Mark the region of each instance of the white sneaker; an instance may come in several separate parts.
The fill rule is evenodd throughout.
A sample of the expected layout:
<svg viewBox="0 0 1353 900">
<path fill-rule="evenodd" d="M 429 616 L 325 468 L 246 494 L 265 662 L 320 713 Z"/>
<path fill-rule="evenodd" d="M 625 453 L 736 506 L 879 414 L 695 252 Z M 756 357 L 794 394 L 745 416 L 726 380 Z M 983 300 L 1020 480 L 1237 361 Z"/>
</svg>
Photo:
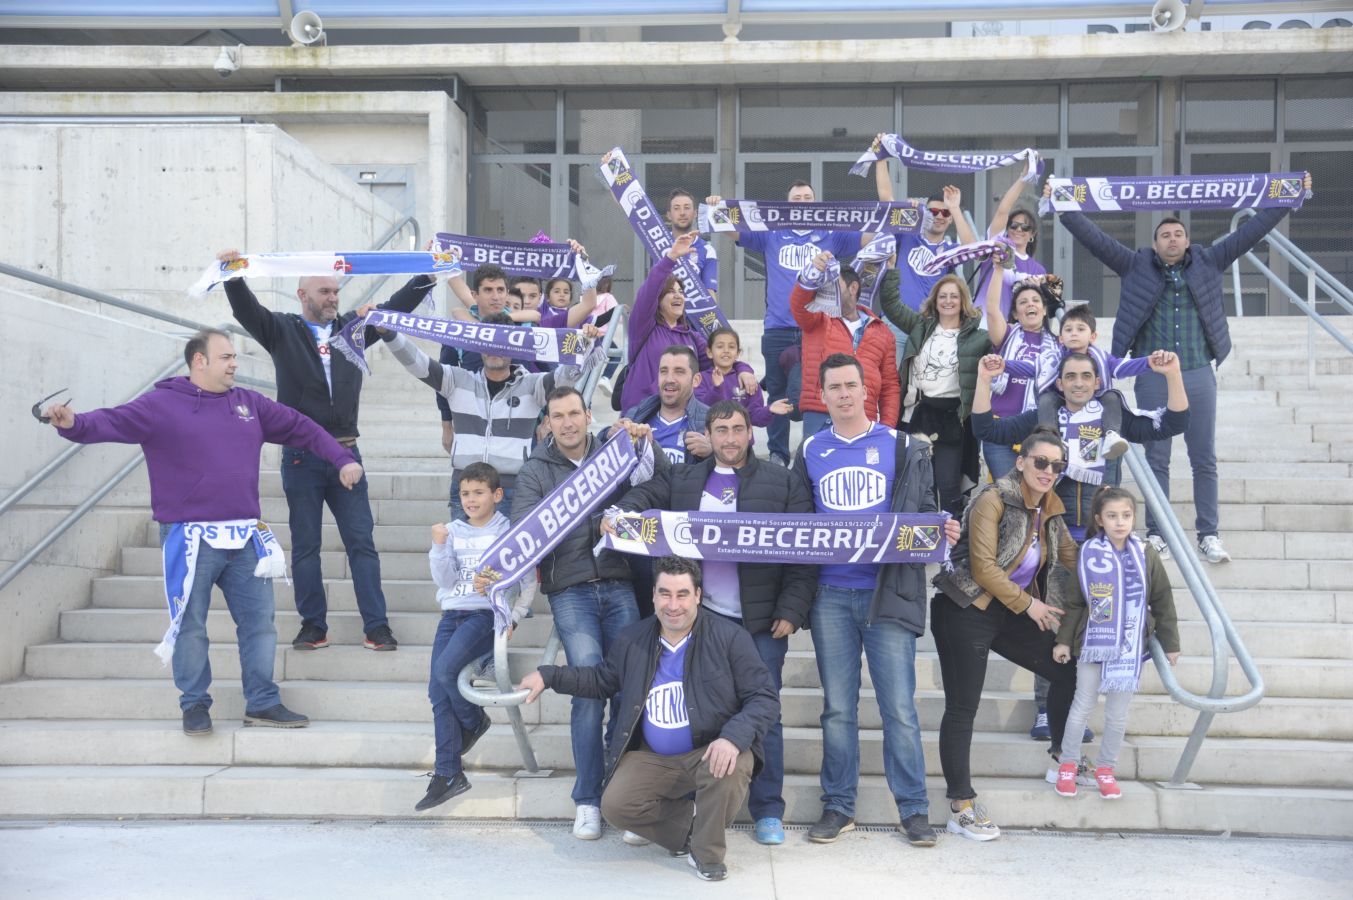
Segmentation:
<svg viewBox="0 0 1353 900">
<path fill-rule="evenodd" d="M 622 841 L 627 845 L 636 847 L 650 845 L 651 841 L 631 831 L 625 831 L 622 836 Z"/>
<path fill-rule="evenodd" d="M 588 805 L 579 805 L 576 811 L 573 832 L 574 837 L 581 840 L 598 840 L 602 833 L 602 821 L 600 807 Z"/>
<path fill-rule="evenodd" d="M 1105 433 L 1102 443 L 1103 459 L 1108 460 L 1117 459 L 1127 452 L 1129 444 L 1120 434 L 1115 431 L 1110 430 Z"/>
<path fill-rule="evenodd" d="M 1153 534 L 1149 534 L 1147 538 L 1148 544 L 1155 549 L 1158 555 L 1162 561 L 1171 559 L 1171 552 L 1168 545 L 1160 535 Z"/>
<path fill-rule="evenodd" d="M 983 807 L 970 801 L 961 801 L 960 809 L 952 811 L 946 827 L 949 832 L 975 841 L 984 842 L 999 838 L 1000 830 L 990 819 Z"/>
<path fill-rule="evenodd" d="M 1232 559 L 1223 546 L 1219 537 L 1215 535 L 1210 535 L 1199 541 L 1199 550 L 1207 561 L 1214 564 L 1228 562 Z"/>
</svg>

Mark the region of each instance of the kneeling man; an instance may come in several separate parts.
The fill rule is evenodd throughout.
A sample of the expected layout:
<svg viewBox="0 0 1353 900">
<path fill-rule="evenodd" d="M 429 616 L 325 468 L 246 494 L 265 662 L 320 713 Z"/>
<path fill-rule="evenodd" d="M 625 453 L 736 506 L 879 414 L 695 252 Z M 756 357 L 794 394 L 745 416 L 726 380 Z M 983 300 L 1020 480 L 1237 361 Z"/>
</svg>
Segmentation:
<svg viewBox="0 0 1353 900">
<path fill-rule="evenodd" d="M 654 615 L 623 630 L 600 666 L 542 666 L 517 686 L 530 691 L 529 704 L 547 687 L 577 697 L 606 698 L 619 694 L 620 721 L 606 755 L 606 780 L 601 803 L 603 816 L 613 825 L 654 841 L 676 856 L 687 856 L 700 879 L 725 879 L 725 832 L 745 802 L 750 780 L 763 764 L 762 738 L 779 716 L 779 699 L 749 632 L 725 618 L 700 612 L 701 572 L 698 562 L 665 556 L 655 564 Z"/>
</svg>

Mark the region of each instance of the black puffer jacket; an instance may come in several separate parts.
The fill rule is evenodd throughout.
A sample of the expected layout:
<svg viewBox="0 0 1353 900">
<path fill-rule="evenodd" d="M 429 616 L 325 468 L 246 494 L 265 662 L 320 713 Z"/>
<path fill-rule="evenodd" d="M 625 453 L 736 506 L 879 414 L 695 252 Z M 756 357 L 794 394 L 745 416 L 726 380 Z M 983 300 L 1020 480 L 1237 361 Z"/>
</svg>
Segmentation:
<svg viewBox="0 0 1353 900">
<path fill-rule="evenodd" d="M 292 313 L 274 312 L 263 307 L 241 277 L 225 281 L 225 292 L 236 320 L 273 357 L 277 387 L 277 401 L 306 415 L 335 437 L 357 437 L 359 400 L 363 379 L 362 372 L 341 353 L 330 354 L 331 393 L 314 336 L 302 316 Z M 436 282 L 418 274 L 380 308 L 411 312 L 421 303 Z M 330 334 L 335 334 L 355 316 L 352 311 L 336 317 Z M 367 329 L 367 346 L 373 346 L 379 338 L 374 329 Z"/>
<path fill-rule="evenodd" d="M 708 613 L 697 613 L 685 655 L 683 685 L 693 747 L 702 747 L 721 737 L 731 742 L 741 751 L 752 750 L 755 759 L 754 774 L 761 769 L 764 758 L 762 741 L 769 728 L 779 719 L 780 705 L 769 674 L 748 631 L 725 619 Z M 642 733 L 642 717 L 660 654 L 658 618 L 649 617 L 622 630 L 603 663 L 591 667 L 543 666 L 538 668 L 547 687 L 564 694 L 603 700 L 618 695 L 616 733 L 606 750 L 606 779 L 608 783 L 624 751 L 638 748 Z"/>
<path fill-rule="evenodd" d="M 819 566 L 747 562 L 738 565 L 739 590 L 744 626 L 752 633 L 770 631 L 774 619 L 784 619 L 798 628 L 807 627 L 809 610 L 816 590 Z M 737 470 L 738 484 L 737 511 L 757 513 L 813 513 L 815 509 L 812 492 L 787 469 L 759 461 L 750 453 L 747 463 Z M 715 465 L 713 456 L 700 462 L 672 467 L 668 472 L 630 490 L 618 504 L 628 510 L 661 509 L 675 511 L 699 511 L 705 485 Z"/>
<path fill-rule="evenodd" d="M 630 568 L 623 554 L 604 549 L 598 556 L 591 552 L 600 538 L 600 526 L 604 510 L 618 502 L 630 486 L 627 479 L 593 510 L 585 523 L 570 531 L 540 565 L 541 590 L 548 594 L 599 579 L 631 580 Z M 556 487 L 579 468 L 562 454 L 550 438 L 539 444 L 517 474 L 512 497 L 510 520 L 515 525 Z M 655 477 L 663 475 L 670 466 L 664 453 L 658 450 L 654 453 Z M 595 455 L 605 444 L 605 440 L 595 435 L 588 435 L 587 458 Z"/>
</svg>

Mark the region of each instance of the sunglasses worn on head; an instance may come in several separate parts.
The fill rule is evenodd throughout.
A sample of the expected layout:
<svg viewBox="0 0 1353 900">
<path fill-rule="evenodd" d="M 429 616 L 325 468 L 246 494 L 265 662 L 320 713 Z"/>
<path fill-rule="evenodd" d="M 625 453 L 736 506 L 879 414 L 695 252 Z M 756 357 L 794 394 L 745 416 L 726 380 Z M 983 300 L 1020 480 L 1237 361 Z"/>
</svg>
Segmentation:
<svg viewBox="0 0 1353 900">
<path fill-rule="evenodd" d="M 1028 458 L 1037 470 L 1042 471 L 1047 470 L 1050 466 L 1054 474 L 1061 474 L 1065 472 L 1068 464 L 1062 460 L 1051 460 L 1044 456 L 1032 456 Z"/>
<path fill-rule="evenodd" d="M 1026 232 L 1030 233 L 1034 231 L 1034 225 L 1024 222 L 1009 223 L 1007 230 L 1017 232 Z"/>
<path fill-rule="evenodd" d="M 928 208 L 928 211 L 934 216 L 938 218 L 947 218 L 951 216 L 951 212 L 945 208 Z"/>
</svg>

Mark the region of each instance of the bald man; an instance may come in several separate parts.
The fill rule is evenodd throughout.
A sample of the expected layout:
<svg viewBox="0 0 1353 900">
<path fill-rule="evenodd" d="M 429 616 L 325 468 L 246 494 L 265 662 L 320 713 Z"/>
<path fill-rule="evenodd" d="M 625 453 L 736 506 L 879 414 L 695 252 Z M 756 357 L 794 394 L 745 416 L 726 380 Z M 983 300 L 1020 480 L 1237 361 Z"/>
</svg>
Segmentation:
<svg viewBox="0 0 1353 900">
<path fill-rule="evenodd" d="M 281 476 L 289 508 L 295 602 L 302 621 L 293 645 L 298 651 L 327 648 L 327 605 L 320 559 L 323 508 L 327 502 L 336 523 L 348 557 L 367 649 L 393 652 L 398 646 L 388 624 L 378 556 L 373 539 L 373 521 L 365 476 L 350 491 L 340 484 L 335 467 L 305 448 L 283 446 Z M 301 278 L 296 289 L 301 314 L 270 311 L 262 306 L 242 278 L 225 282 L 225 291 L 236 320 L 274 358 L 278 401 L 310 417 L 359 460 L 357 417 L 363 377 L 361 371 L 341 354 L 330 354 L 329 340 L 355 313 L 338 314 L 340 283 L 332 275 Z M 428 276 L 419 275 L 412 279 L 381 307 L 412 313 L 436 282 Z M 222 262 L 238 258 L 239 252 L 230 249 L 217 255 Z M 379 340 L 373 331 L 367 341 Z"/>
</svg>

